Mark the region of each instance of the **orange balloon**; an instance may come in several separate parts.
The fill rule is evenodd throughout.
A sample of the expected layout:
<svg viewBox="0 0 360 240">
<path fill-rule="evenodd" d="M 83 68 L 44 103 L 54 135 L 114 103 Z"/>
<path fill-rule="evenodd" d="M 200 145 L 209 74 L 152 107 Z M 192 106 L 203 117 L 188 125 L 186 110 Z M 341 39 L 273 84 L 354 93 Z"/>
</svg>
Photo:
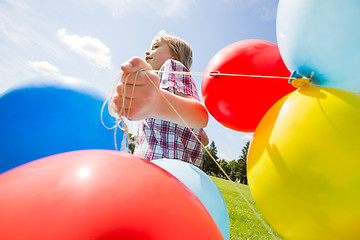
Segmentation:
<svg viewBox="0 0 360 240">
<path fill-rule="evenodd" d="M 129 154 L 107 150 L 86 150 L 59 154 L 44 158 L 18 167 L 0 175 L 0 239 L 5 240 L 59 240 L 80 240 L 121 239 L 142 240 L 146 239 L 161 240 L 205 239 L 216 240 L 223 239 L 220 231 L 208 212 L 195 195 L 174 177 L 154 164 Z"/>
<path fill-rule="evenodd" d="M 244 40 L 232 44 L 219 51 L 210 61 L 206 67 L 204 76 L 201 85 L 204 102 L 211 115 L 221 124 L 231 129 L 244 132 L 253 132 L 260 121 L 270 107 L 282 97 L 296 89 L 285 79 L 271 78 L 263 77 L 259 78 L 239 76 L 228 76 L 209 74 L 217 72 L 227 74 L 255 75 L 285 77 L 290 77 L 290 72 L 286 67 L 282 59 L 277 45 L 273 43 L 263 40 Z"/>
</svg>

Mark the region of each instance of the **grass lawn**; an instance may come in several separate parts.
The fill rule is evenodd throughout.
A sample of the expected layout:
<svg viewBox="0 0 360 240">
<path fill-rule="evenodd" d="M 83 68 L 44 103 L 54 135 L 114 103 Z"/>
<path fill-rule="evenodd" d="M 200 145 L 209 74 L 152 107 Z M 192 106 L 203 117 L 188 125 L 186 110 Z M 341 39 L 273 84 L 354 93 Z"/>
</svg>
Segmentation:
<svg viewBox="0 0 360 240">
<path fill-rule="evenodd" d="M 250 208 L 242 197 L 230 182 L 221 178 L 211 177 L 220 190 L 226 202 L 229 214 L 230 222 L 230 240 L 242 240 L 253 239 L 259 240 L 274 239 L 273 237 L 263 225 L 262 223 Z M 261 214 L 253 199 L 248 185 L 241 184 L 235 183 L 244 196 L 261 217 L 266 223 L 266 221 Z M 277 240 L 278 239 L 283 239 L 274 229 L 270 227 Z M 270 225 L 267 223 L 268 227 Z"/>
</svg>

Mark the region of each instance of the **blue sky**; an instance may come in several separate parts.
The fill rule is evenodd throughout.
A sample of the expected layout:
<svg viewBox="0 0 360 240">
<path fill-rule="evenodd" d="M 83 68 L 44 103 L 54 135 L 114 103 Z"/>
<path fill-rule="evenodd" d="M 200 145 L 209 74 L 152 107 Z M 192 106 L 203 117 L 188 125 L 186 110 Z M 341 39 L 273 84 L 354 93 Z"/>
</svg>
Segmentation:
<svg viewBox="0 0 360 240">
<path fill-rule="evenodd" d="M 232 43 L 247 39 L 261 39 L 276 43 L 276 11 L 279 0 L 61 0 L 49 0 L 45 1 L 35 0 L 0 0 L 0 93 L 15 85 L 33 78 L 49 75 L 55 75 L 69 80 L 74 79 L 81 79 L 87 81 L 106 94 L 108 94 L 122 63 L 134 56 L 144 57 L 154 36 L 163 29 L 186 40 L 193 47 L 194 61 L 191 71 L 196 72 L 203 72 L 208 62 L 219 50 Z M 231 130 L 218 123 L 214 118 L 210 117 L 209 124 L 205 129 L 210 139 L 215 141 L 218 149 L 218 156 L 229 161 L 238 158 L 245 143 L 251 139 L 252 135 Z M 200 94 L 201 88 L 201 77 L 194 76 Z"/>
</svg>

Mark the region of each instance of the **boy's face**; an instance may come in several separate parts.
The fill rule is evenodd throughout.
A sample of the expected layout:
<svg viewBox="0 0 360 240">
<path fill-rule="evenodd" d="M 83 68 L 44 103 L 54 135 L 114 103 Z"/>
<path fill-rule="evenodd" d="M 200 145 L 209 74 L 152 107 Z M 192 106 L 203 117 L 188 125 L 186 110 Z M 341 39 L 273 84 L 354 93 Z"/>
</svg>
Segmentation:
<svg viewBox="0 0 360 240">
<path fill-rule="evenodd" d="M 146 59 L 145 57 L 146 62 L 150 64 L 154 70 L 159 70 L 166 60 L 170 59 L 174 59 L 171 53 L 170 47 L 169 47 L 167 43 L 161 40 L 159 41 L 155 41 L 152 45 L 150 50 L 146 52 Z"/>
</svg>

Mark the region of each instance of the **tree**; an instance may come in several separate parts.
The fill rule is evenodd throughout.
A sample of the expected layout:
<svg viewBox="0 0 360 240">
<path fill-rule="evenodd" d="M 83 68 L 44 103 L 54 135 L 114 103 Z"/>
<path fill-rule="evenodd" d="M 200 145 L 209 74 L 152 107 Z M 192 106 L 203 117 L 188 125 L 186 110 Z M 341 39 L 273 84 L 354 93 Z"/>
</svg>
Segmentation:
<svg viewBox="0 0 360 240">
<path fill-rule="evenodd" d="M 239 178 L 240 182 L 245 183 L 243 184 L 248 184 L 247 179 L 247 160 L 248 152 L 250 144 L 250 141 L 248 141 L 244 146 L 242 149 L 242 154 L 239 158 L 238 162 L 239 166 Z"/>
<path fill-rule="evenodd" d="M 238 161 L 234 160 L 233 160 L 228 163 L 229 174 L 228 172 L 228 174 L 231 180 L 234 181 L 238 181 L 240 178 L 240 172 L 239 174 L 240 169 Z"/>
<path fill-rule="evenodd" d="M 129 146 L 128 147 L 132 154 L 134 153 L 135 145 L 135 138 L 130 132 L 128 135 Z"/>
<path fill-rule="evenodd" d="M 208 147 L 205 148 L 208 150 L 208 151 L 203 150 L 203 159 L 204 161 L 203 170 L 206 174 L 216 176 L 220 173 L 218 172 L 220 172 L 218 167 L 214 161 L 211 157 L 212 155 L 213 158 L 217 161 L 218 158 L 217 153 L 217 149 L 215 144 L 213 140 Z M 211 156 L 209 155 L 208 152 L 210 153 L 211 155 Z"/>
<path fill-rule="evenodd" d="M 218 162 L 221 167 L 226 173 L 228 176 L 229 174 L 230 170 L 228 166 L 228 162 L 226 160 L 222 159 L 220 159 L 219 162 Z M 220 177 L 226 179 L 226 177 L 224 173 L 219 169 L 219 172 L 218 177 Z"/>
</svg>

